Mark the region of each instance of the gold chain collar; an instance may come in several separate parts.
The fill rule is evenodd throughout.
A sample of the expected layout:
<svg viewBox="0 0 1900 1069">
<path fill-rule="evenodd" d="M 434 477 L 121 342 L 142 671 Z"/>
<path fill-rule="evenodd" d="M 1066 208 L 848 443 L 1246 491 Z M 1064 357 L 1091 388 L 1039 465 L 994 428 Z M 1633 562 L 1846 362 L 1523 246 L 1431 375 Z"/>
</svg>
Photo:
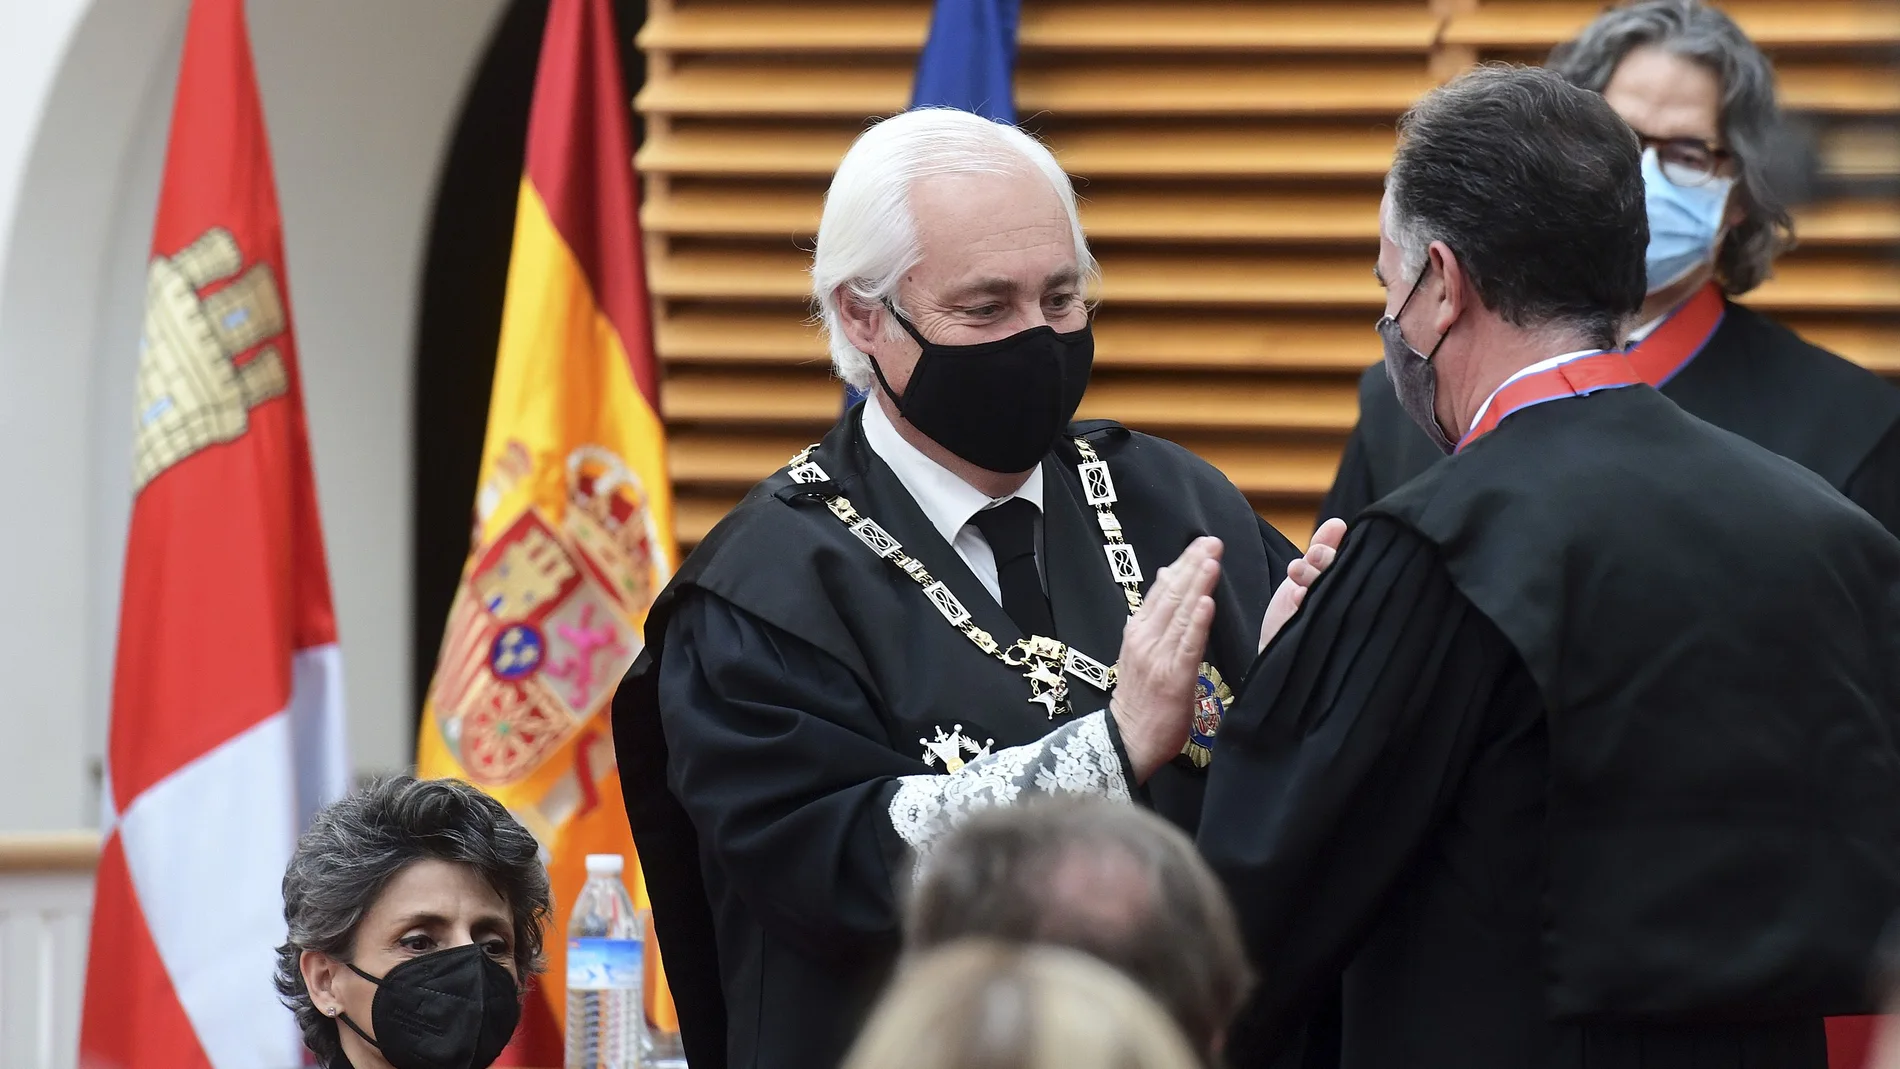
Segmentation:
<svg viewBox="0 0 1900 1069">
<path fill-rule="evenodd" d="M 1051 637 L 1033 635 L 1004 647 L 976 623 L 956 595 L 904 549 L 898 540 L 873 520 L 859 513 L 845 497 L 835 493 L 821 495 L 830 512 L 875 555 L 890 562 L 915 581 L 942 616 L 984 653 L 1021 672 L 1030 686 L 1030 701 L 1044 706 L 1050 719 L 1070 712 L 1067 674 L 1107 694 L 1113 689 L 1117 670 Z M 1111 574 L 1122 590 L 1131 616 L 1143 603 L 1140 587 L 1143 577 L 1133 546 L 1124 541 L 1121 523 L 1111 508 L 1117 498 L 1109 468 L 1084 439 L 1074 438 L 1074 443 L 1083 459 L 1077 467 L 1088 503 L 1095 509 Z M 799 485 L 831 481 L 827 473 L 810 457 L 816 446 L 809 446 L 790 460 L 788 476 Z"/>
</svg>

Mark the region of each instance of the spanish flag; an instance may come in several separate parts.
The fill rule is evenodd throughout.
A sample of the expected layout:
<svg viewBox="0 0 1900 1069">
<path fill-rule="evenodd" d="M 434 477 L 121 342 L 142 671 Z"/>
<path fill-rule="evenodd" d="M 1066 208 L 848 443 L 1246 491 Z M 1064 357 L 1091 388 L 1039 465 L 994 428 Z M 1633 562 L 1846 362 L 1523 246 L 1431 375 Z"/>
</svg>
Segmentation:
<svg viewBox="0 0 1900 1069">
<path fill-rule="evenodd" d="M 549 965 L 526 1009 L 523 1028 L 503 1064 L 552 1065 L 561 1063 L 567 915 L 585 879 L 584 854 L 624 854 L 637 901 L 645 905 L 612 747 L 609 708 L 615 686 L 640 649 L 646 608 L 672 572 L 676 550 L 638 226 L 629 127 L 610 0 L 552 0 L 536 78 L 469 557 L 451 611 L 418 738 L 418 775 L 464 778 L 497 798 L 538 837 L 548 860 L 557 912 L 548 938 Z M 648 940 L 648 1014 L 672 1028 L 671 1008 Z"/>
</svg>

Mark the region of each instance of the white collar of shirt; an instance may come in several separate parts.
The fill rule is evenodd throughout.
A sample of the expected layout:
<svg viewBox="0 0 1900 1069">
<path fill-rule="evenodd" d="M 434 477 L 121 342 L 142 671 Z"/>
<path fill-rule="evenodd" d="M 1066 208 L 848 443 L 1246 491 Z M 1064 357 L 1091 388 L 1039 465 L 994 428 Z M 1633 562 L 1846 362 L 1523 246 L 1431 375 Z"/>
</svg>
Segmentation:
<svg viewBox="0 0 1900 1069">
<path fill-rule="evenodd" d="M 868 446 L 890 468 L 946 543 L 956 544 L 959 533 L 978 512 L 1012 498 L 1028 499 L 1041 512 L 1043 500 L 1043 473 L 1040 465 L 1033 469 L 1022 486 L 1007 496 L 992 499 L 929 457 L 901 436 L 874 396 L 862 402 L 862 422 Z"/>
<path fill-rule="evenodd" d="M 1587 349 L 1557 355 L 1529 365 L 1512 374 L 1490 394 L 1472 419 L 1470 426 L 1475 427 L 1482 423 L 1490 406 L 1499 394 L 1512 383 L 1521 379 L 1555 367 L 1572 359 L 1602 351 L 1594 349 Z"/>
</svg>

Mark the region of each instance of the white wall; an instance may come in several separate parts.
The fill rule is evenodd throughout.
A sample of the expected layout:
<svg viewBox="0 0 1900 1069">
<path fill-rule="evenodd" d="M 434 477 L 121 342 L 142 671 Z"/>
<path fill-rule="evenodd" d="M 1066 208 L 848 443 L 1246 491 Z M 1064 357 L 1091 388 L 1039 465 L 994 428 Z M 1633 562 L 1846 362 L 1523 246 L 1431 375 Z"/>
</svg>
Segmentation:
<svg viewBox="0 0 1900 1069">
<path fill-rule="evenodd" d="M 0 0 L 0 607 L 0 736 L 12 765 L 0 781 L 0 831 L 82 826 L 98 819 L 92 766 L 103 749 L 129 495 L 133 386 L 144 275 L 187 0 Z M 249 0 L 253 46 L 274 153 L 319 490 L 345 662 L 353 756 L 360 771 L 394 770 L 409 761 L 412 341 L 422 257 L 438 169 L 469 76 L 503 0 Z"/>
</svg>

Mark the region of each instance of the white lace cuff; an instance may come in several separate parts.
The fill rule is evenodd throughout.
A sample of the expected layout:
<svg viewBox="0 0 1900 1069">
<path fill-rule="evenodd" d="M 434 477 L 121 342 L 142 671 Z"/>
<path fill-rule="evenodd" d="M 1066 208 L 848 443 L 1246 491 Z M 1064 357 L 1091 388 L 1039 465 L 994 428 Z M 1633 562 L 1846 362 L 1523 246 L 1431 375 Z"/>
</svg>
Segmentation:
<svg viewBox="0 0 1900 1069">
<path fill-rule="evenodd" d="M 895 832 L 920 856 L 967 817 L 982 809 L 1012 804 L 1025 794 L 1091 794 L 1122 802 L 1131 801 L 1131 793 L 1103 710 L 1063 725 L 1037 742 L 1001 750 L 972 761 L 950 775 L 918 775 L 901 777 L 888 811 Z"/>
</svg>

